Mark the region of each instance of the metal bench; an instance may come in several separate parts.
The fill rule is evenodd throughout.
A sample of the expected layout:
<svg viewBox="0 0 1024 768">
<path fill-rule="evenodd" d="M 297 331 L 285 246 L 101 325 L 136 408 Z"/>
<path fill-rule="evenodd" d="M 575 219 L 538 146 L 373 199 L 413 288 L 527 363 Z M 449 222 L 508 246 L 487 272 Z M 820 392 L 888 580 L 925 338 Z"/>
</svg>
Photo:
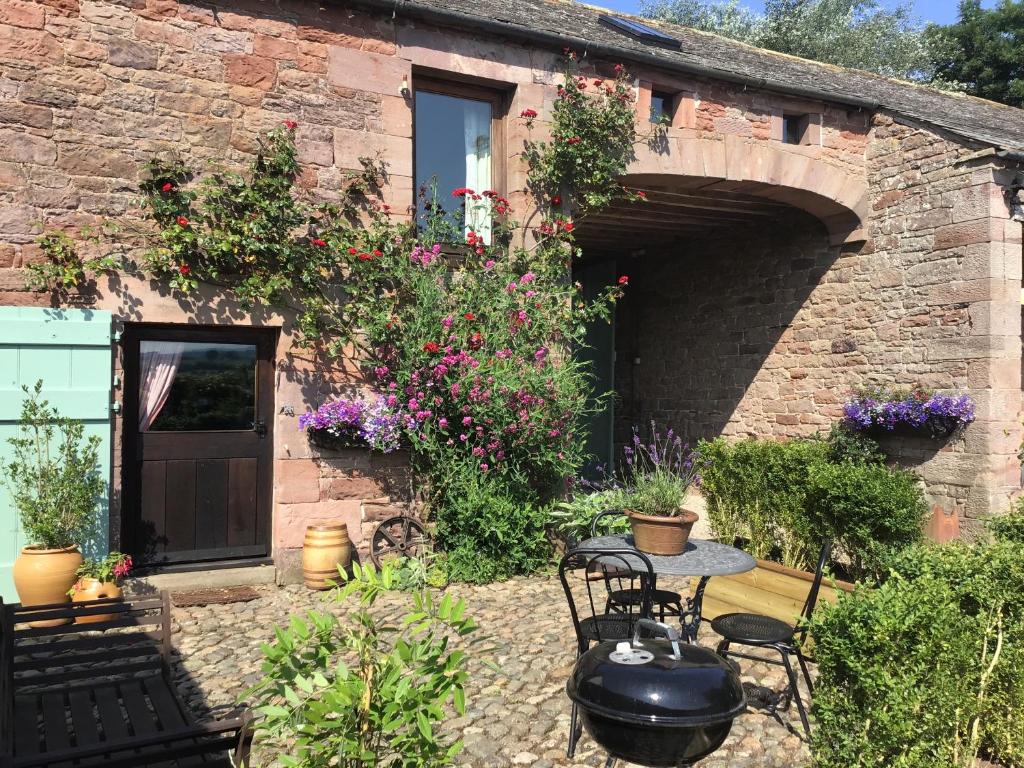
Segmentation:
<svg viewBox="0 0 1024 768">
<path fill-rule="evenodd" d="M 228 719 L 198 723 L 176 692 L 171 673 L 171 621 L 169 596 L 165 593 L 131 600 L 101 600 L 40 606 L 3 605 L 0 639 L 0 767 L 5 768 L 32 768 L 46 766 L 130 768 L 145 766 L 246 766 L 251 740 L 251 713 L 244 709 Z M 93 623 L 75 623 L 75 619 L 108 616 Z M 39 626 L 40 622 L 66 622 L 56 626 Z"/>
</svg>

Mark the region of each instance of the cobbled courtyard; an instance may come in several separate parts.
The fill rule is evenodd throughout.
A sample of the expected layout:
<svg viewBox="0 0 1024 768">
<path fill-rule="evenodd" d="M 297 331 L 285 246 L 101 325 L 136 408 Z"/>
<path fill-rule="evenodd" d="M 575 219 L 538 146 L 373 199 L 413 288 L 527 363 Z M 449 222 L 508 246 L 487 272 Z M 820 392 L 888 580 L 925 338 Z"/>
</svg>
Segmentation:
<svg viewBox="0 0 1024 768">
<path fill-rule="evenodd" d="M 444 728 L 461 735 L 466 745 L 456 764 L 482 768 L 576 766 L 602 766 L 606 756 L 585 733 L 572 760 L 565 756 L 570 707 L 564 688 L 574 662 L 574 635 L 560 582 L 554 576 L 535 576 L 484 586 L 455 585 L 448 590 L 467 601 L 467 612 L 481 625 L 474 637 L 482 649 L 471 656 L 466 715 L 449 720 Z M 256 588 L 260 597 L 249 602 L 173 609 L 177 683 L 196 715 L 221 714 L 233 707 L 238 696 L 258 679 L 261 660 L 260 644 L 273 640 L 273 625 L 286 622 L 289 616 L 313 608 L 344 614 L 352 605 L 336 603 L 328 593 L 311 592 L 300 586 Z M 737 719 L 723 748 L 699 764 L 708 768 L 791 768 L 807 764 L 808 756 L 795 706 L 775 716 L 753 708 Z M 740 660 L 743 680 L 779 690 L 785 677 L 778 667 Z M 397 592 L 382 599 L 375 609 L 388 617 L 399 617 L 409 597 Z M 261 750 L 257 741 L 254 766 L 273 766 L 274 758 Z M 705 624 L 701 633 L 702 643 L 713 646 L 716 637 Z M 662 586 L 686 592 L 686 586 L 664 578 Z"/>
</svg>

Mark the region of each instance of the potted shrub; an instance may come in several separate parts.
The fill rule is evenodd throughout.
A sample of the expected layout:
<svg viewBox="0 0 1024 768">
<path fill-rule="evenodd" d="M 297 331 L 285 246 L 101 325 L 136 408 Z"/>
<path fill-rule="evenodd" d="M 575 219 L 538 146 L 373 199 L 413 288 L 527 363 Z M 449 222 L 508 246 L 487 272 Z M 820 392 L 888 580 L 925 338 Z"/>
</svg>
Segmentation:
<svg viewBox="0 0 1024 768">
<path fill-rule="evenodd" d="M 650 442 L 645 444 L 634 428 L 633 445 L 625 447 L 626 467 L 624 506 L 630 522 L 636 548 L 645 553 L 659 555 L 676 555 L 684 552 L 693 525 L 698 519 L 698 515 L 683 508 L 690 487 L 699 477 L 700 462 L 694 452 L 670 429 L 665 436 L 660 435 L 652 421 Z"/>
<path fill-rule="evenodd" d="M 0 466 L 0 475 L 19 514 L 21 528 L 27 541 L 13 567 L 15 587 L 23 605 L 39 605 L 66 602 L 82 560 L 79 547 L 88 531 L 105 483 L 100 471 L 99 437 L 85 438 L 83 422 L 62 417 L 40 395 L 43 384 L 40 380 L 32 390 L 23 388 L 27 396 L 22 405 L 19 436 L 8 439 L 13 449 L 13 458 Z"/>
<path fill-rule="evenodd" d="M 130 555 L 115 551 L 103 558 L 86 558 L 77 571 L 78 579 L 69 591 L 72 602 L 83 602 L 107 598 L 121 598 L 124 594 L 119 582 L 131 571 L 132 559 Z M 111 613 L 76 617 L 76 623 L 91 623 L 105 621 L 115 618 Z"/>
</svg>

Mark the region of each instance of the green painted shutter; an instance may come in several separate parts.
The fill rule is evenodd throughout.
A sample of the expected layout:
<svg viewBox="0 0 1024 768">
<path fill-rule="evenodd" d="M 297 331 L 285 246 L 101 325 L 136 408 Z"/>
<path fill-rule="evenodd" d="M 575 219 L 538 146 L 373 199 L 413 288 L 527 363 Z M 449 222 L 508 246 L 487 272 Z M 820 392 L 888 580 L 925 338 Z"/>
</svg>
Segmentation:
<svg viewBox="0 0 1024 768">
<path fill-rule="evenodd" d="M 103 442 L 100 451 L 103 473 L 110 484 L 110 405 L 112 370 L 111 316 L 110 312 L 91 310 L 62 310 L 0 306 L 0 458 L 10 458 L 10 448 L 6 439 L 17 433 L 24 385 L 32 386 L 41 378 L 44 383 L 43 394 L 61 414 L 85 422 L 87 435 L 99 435 Z M 13 563 L 24 543 L 16 513 L 6 489 L 0 485 L 0 594 L 6 602 L 16 599 L 11 573 Z M 83 545 L 88 554 L 105 554 L 108 548 L 109 498 L 106 494 L 97 507 L 93 536 Z"/>
</svg>

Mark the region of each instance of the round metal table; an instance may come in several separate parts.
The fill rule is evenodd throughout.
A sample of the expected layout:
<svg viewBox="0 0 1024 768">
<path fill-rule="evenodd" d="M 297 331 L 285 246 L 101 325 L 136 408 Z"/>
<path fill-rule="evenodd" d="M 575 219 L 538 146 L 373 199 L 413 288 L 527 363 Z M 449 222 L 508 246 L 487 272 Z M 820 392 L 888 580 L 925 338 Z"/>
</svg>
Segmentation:
<svg viewBox="0 0 1024 768">
<path fill-rule="evenodd" d="M 696 642 L 701 616 L 703 595 L 708 581 L 712 576 L 734 575 L 747 572 L 756 568 L 756 560 L 749 554 L 734 547 L 716 542 L 691 538 L 682 554 L 672 556 L 646 555 L 651 562 L 655 575 L 692 576 L 701 578 L 693 595 L 686 598 L 687 604 L 680 618 L 683 631 L 690 643 Z M 586 539 L 579 544 L 578 549 L 635 549 L 632 534 L 615 534 Z M 632 563 L 628 554 L 623 558 L 638 570 L 647 570 L 639 556 Z M 652 583 L 651 590 L 658 586 Z"/>
</svg>

